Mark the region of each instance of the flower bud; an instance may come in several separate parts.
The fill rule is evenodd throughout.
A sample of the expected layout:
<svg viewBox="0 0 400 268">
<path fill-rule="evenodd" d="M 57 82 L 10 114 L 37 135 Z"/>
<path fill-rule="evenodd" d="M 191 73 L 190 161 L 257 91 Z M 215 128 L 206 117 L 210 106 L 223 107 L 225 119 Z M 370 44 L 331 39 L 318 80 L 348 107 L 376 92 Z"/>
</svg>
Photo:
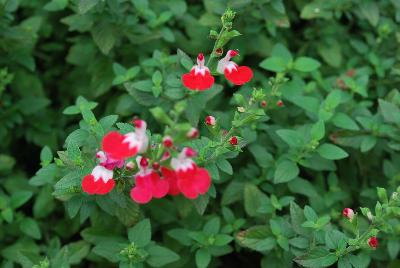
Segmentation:
<svg viewBox="0 0 400 268">
<path fill-rule="evenodd" d="M 184 147 L 184 152 L 185 156 L 191 158 L 196 156 L 197 154 L 197 153 L 194 149 L 190 147 L 186 147 L 185 149 Z"/>
<path fill-rule="evenodd" d="M 345 217 L 351 221 L 353 220 L 354 216 L 355 215 L 353 210 L 350 208 L 344 208 L 342 214 Z"/>
<path fill-rule="evenodd" d="M 140 166 L 145 168 L 146 167 L 149 165 L 148 159 L 144 157 L 143 156 L 140 160 Z"/>
<path fill-rule="evenodd" d="M 198 137 L 199 133 L 198 129 L 195 128 L 191 128 L 187 133 L 187 137 L 193 139 Z"/>
<path fill-rule="evenodd" d="M 372 249 L 376 249 L 377 248 L 379 243 L 378 244 L 378 240 L 374 235 L 372 238 L 371 236 L 368 240 L 368 244 Z"/>
<path fill-rule="evenodd" d="M 205 123 L 209 126 L 214 126 L 216 125 L 216 121 L 215 117 L 211 116 L 207 116 L 205 119 Z"/>
<path fill-rule="evenodd" d="M 160 164 L 158 162 L 154 162 L 152 165 L 153 169 L 158 170 L 160 168 Z"/>
<path fill-rule="evenodd" d="M 283 101 L 282 100 L 278 100 L 277 102 L 277 106 L 280 107 L 284 106 L 283 105 Z"/>
<path fill-rule="evenodd" d="M 368 210 L 367 215 L 368 220 L 372 222 L 374 217 L 373 216 L 371 212 L 369 211 Z"/>
<path fill-rule="evenodd" d="M 222 56 L 223 52 L 223 49 L 221 48 L 217 48 L 215 51 L 215 55 L 218 57 Z"/>
<path fill-rule="evenodd" d="M 266 107 L 267 105 L 267 103 L 264 99 L 261 103 L 262 108 L 263 107 Z"/>
<path fill-rule="evenodd" d="M 168 151 L 164 153 L 162 157 L 161 161 L 165 161 L 171 157 L 171 153 Z"/>
<path fill-rule="evenodd" d="M 237 110 L 241 113 L 245 112 L 245 108 L 243 107 L 237 107 Z"/>
<path fill-rule="evenodd" d="M 235 146 L 236 145 L 238 144 L 238 140 L 236 136 L 232 136 L 229 140 L 230 144 Z"/>
<path fill-rule="evenodd" d="M 169 136 L 165 136 L 162 141 L 164 147 L 169 148 L 171 148 L 173 145 L 173 141 L 171 137 Z"/>
<path fill-rule="evenodd" d="M 126 163 L 126 167 L 129 171 L 130 170 L 134 169 L 135 165 L 136 164 L 132 161 L 128 161 L 130 162 Z"/>
</svg>

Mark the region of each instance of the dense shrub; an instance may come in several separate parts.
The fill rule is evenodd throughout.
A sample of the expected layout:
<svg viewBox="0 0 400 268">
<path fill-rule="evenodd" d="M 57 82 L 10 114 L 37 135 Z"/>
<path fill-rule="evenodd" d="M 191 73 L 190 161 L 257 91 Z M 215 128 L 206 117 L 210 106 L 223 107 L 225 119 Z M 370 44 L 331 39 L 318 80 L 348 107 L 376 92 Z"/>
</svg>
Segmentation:
<svg viewBox="0 0 400 268">
<path fill-rule="evenodd" d="M 2 267 L 294 267 L 399 267 L 400 235 L 400 94 L 397 88 L 400 71 L 398 60 L 400 5 L 396 0 L 303 1 L 261 0 L 186 1 L 182 0 L 0 0 L 0 220 L 0 249 Z M 179 195 L 165 196 L 167 188 L 152 184 L 138 190 L 141 196 L 130 193 L 133 187 L 142 187 L 133 176 L 151 165 L 156 171 L 162 166 L 180 170 L 170 159 L 160 161 L 167 150 L 175 159 L 187 146 L 197 151 L 195 172 L 196 190 L 177 184 Z M 141 124 L 132 125 L 132 117 L 146 120 L 150 147 L 140 154 L 146 158 L 135 163 L 136 151 L 120 157 L 123 164 L 114 162 L 104 141 L 112 133 L 120 138 L 127 133 L 137 133 Z M 182 81 L 182 76 L 190 71 L 201 51 L 215 81 L 212 87 L 202 85 L 202 91 L 188 89 L 199 80 Z M 232 60 L 241 66 L 249 66 L 252 70 L 239 78 L 217 72 L 218 62 L 230 49 L 241 52 Z M 97 165 L 110 165 L 114 168 L 108 189 L 82 183 Z M 111 148 L 120 149 L 121 144 L 113 141 Z M 172 138 L 172 146 L 165 144 L 168 136 Z M 108 154 L 103 157 L 98 151 L 103 149 Z M 190 135 L 196 128 L 200 135 Z"/>
</svg>

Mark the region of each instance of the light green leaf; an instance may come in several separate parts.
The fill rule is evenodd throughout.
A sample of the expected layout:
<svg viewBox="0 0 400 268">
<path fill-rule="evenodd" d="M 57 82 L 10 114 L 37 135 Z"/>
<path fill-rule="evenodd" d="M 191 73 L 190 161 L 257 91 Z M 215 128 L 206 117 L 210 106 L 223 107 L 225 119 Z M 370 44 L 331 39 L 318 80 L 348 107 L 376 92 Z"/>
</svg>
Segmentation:
<svg viewBox="0 0 400 268">
<path fill-rule="evenodd" d="M 274 182 L 275 184 L 280 183 L 282 183 L 290 181 L 297 177 L 299 173 L 299 169 L 297 165 L 297 164 L 292 161 L 288 160 L 282 160 L 277 166 L 274 175 Z"/>
<path fill-rule="evenodd" d="M 294 69 L 298 71 L 305 72 L 311 72 L 316 70 L 320 67 L 320 63 L 317 61 L 311 58 L 307 57 L 300 57 L 296 59 L 294 63 Z"/>
<path fill-rule="evenodd" d="M 129 240 L 139 247 L 143 247 L 150 243 L 151 239 L 151 227 L 150 220 L 148 219 L 144 219 L 128 230 L 128 236 Z"/>
<path fill-rule="evenodd" d="M 326 158 L 324 159 L 335 160 L 342 159 L 348 157 L 348 153 L 339 147 L 335 145 L 327 143 L 320 145 L 317 150 L 321 157 Z"/>
</svg>

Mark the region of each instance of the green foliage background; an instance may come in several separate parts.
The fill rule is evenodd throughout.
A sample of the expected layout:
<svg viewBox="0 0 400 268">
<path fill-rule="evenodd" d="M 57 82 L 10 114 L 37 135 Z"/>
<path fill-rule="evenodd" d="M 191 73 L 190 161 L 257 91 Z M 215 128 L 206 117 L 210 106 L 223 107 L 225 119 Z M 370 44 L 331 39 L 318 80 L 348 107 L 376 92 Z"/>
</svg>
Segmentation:
<svg viewBox="0 0 400 268">
<path fill-rule="evenodd" d="M 310 267 L 328 266 L 338 261 L 341 267 L 399 267 L 400 229 L 398 201 L 392 195 L 400 181 L 400 93 L 396 89 L 400 83 L 399 46 L 400 2 L 395 0 L 284 1 L 280 0 L 163 1 L 159 0 L 0 0 L 0 230 L 1 267 L 117 267 L 143 267 L 127 258 L 146 259 L 146 265 L 176 267 L 289 267 L 299 265 Z M 140 208 L 131 202 L 115 195 L 108 199 L 97 200 L 86 198 L 70 183 L 79 180 L 89 162 L 87 155 L 88 128 L 77 114 L 93 111 L 105 132 L 116 122 L 127 122 L 134 114 L 148 120 L 152 133 L 163 130 L 148 110 L 158 105 L 167 111 L 177 101 L 188 96 L 178 79 L 199 52 L 209 53 L 215 41 L 209 38 L 210 30 L 220 30 L 220 17 L 228 6 L 237 12 L 233 27 L 242 34 L 234 38 L 224 49 L 240 49 L 240 63 L 252 67 L 255 73 L 252 85 L 271 93 L 271 79 L 286 77 L 289 81 L 281 85 L 277 95 L 267 94 L 267 118 L 261 122 L 243 127 L 240 134 L 244 153 L 222 156 L 207 167 L 212 175 L 214 187 L 206 209 L 201 200 L 194 204 L 182 198 L 159 200 Z M 189 98 L 185 118 L 194 126 L 199 125 L 204 136 L 210 136 L 201 119 L 210 114 L 216 116 L 223 128 L 230 128 L 232 114 L 241 103 L 233 93 L 249 96 L 253 89 L 247 85 L 238 89 L 217 78 L 217 85 L 202 97 Z M 354 227 L 341 217 L 343 207 L 370 207 L 376 218 L 380 244 L 376 252 L 366 248 L 343 255 L 343 243 L 350 245 Z M 59 167 L 65 163 L 84 168 L 67 177 Z M 368 219 L 359 217 L 359 229 L 368 230 Z M 279 110 L 275 104 L 279 97 L 286 105 Z M 138 235 L 151 229 L 150 234 L 136 241 Z M 128 246 L 133 242 L 142 246 L 140 250 Z"/>
</svg>

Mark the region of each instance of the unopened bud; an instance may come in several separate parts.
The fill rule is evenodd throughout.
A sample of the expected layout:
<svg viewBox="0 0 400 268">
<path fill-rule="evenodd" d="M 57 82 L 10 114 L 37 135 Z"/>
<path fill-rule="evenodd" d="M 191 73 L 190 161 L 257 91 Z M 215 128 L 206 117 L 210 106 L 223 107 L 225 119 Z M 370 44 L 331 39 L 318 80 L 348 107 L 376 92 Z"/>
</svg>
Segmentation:
<svg viewBox="0 0 400 268">
<path fill-rule="evenodd" d="M 216 125 L 216 121 L 215 117 L 211 116 L 207 116 L 205 119 L 205 123 L 209 126 L 214 126 Z"/>
<path fill-rule="evenodd" d="M 350 208 L 344 208 L 342 214 L 345 217 L 351 221 L 353 220 L 354 216 L 355 215 L 353 210 Z"/>
</svg>

